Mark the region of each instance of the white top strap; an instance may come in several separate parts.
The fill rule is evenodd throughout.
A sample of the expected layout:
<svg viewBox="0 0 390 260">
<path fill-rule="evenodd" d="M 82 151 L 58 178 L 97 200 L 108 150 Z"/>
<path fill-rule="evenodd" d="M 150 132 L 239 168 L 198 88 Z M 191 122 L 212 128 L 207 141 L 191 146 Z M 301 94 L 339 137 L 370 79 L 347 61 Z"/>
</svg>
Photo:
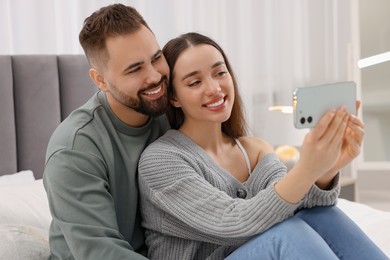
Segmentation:
<svg viewBox="0 0 390 260">
<path fill-rule="evenodd" d="M 250 176 L 251 172 L 251 166 L 250 161 L 248 155 L 246 151 L 239 140 L 237 139 L 235 139 L 235 141 L 238 146 L 242 152 L 244 156 L 247 166 L 249 174 Z"/>
</svg>

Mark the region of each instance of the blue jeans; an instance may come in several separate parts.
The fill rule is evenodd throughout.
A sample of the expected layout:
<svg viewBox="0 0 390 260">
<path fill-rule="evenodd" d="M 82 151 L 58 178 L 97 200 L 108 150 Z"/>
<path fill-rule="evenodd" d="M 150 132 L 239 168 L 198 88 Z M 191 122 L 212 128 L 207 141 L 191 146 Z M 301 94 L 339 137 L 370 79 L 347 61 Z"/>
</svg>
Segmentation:
<svg viewBox="0 0 390 260">
<path fill-rule="evenodd" d="M 364 260 L 389 259 L 364 233 L 355 223 L 338 208 L 334 206 L 328 207 L 317 207 L 310 209 L 304 209 L 300 211 L 294 216 L 274 226 L 265 232 L 254 237 L 229 255 L 226 259 L 231 260 L 278 259 L 287 259 L 291 260 L 296 259 L 303 260 L 301 259 L 331 260 L 329 259 Z"/>
</svg>

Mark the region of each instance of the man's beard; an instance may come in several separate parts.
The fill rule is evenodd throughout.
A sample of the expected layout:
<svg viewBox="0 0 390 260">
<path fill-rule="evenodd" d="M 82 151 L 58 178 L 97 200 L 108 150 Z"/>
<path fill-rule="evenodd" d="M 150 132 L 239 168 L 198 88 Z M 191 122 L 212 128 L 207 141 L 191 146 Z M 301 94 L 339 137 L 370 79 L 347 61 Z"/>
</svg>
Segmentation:
<svg viewBox="0 0 390 260">
<path fill-rule="evenodd" d="M 139 90 L 137 94 L 138 98 L 131 97 L 120 90 L 114 85 L 110 83 L 111 89 L 111 94 L 119 103 L 140 113 L 148 116 L 155 117 L 159 116 L 166 112 L 169 102 L 168 104 L 167 84 L 168 84 L 166 76 L 162 76 L 161 80 L 158 83 L 152 84 L 140 90 Z M 165 92 L 159 99 L 150 101 L 144 98 L 142 93 L 150 89 L 156 88 L 158 86 L 162 84 L 167 88 L 160 90 Z"/>
</svg>

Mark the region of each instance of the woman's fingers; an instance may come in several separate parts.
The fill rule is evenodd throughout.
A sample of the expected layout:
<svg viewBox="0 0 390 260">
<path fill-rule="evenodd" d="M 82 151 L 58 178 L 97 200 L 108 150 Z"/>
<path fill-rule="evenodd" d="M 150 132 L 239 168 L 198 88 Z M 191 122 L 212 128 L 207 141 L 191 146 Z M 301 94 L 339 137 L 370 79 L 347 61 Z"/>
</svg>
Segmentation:
<svg viewBox="0 0 390 260">
<path fill-rule="evenodd" d="M 361 101 L 359 100 L 357 100 L 356 103 L 356 116 L 358 113 L 359 109 L 361 105 Z"/>
<path fill-rule="evenodd" d="M 343 138 L 347 128 L 348 124 L 348 115 L 345 115 L 342 119 L 342 121 L 333 137 L 334 138 L 330 141 L 330 145 L 333 145 L 338 148 L 341 147 L 341 146 L 343 142 Z"/>
<path fill-rule="evenodd" d="M 331 110 L 324 114 L 324 115 L 320 120 L 317 125 L 313 130 L 312 128 L 312 134 L 315 139 L 320 139 L 324 138 L 324 140 L 329 142 L 333 140 L 336 132 L 340 132 L 338 127 L 343 127 L 345 131 L 345 128 L 347 126 L 341 125 L 346 119 L 348 113 L 345 107 L 342 107 L 336 110 Z M 357 124 L 362 127 L 364 127 L 363 123 L 358 119 L 356 115 L 351 114 L 350 119 L 353 123 Z M 356 111 L 358 111 L 362 103 L 358 100 L 356 102 Z"/>
<path fill-rule="evenodd" d="M 340 142 L 342 138 L 347 125 L 348 117 L 348 115 L 345 109 L 346 108 L 339 108 L 337 111 L 335 116 L 332 121 L 329 125 L 327 130 L 320 139 L 326 144 L 331 144 L 335 142 Z"/>
<path fill-rule="evenodd" d="M 354 115 L 350 115 L 350 122 L 361 127 L 362 128 L 364 128 L 364 124 L 358 117 Z"/>
<path fill-rule="evenodd" d="M 358 155 L 360 152 L 361 146 L 361 142 L 362 141 L 358 140 L 352 136 L 348 135 L 347 137 L 346 135 L 346 140 L 348 147 L 348 148 L 350 152 L 350 156 L 354 157 Z"/>
<path fill-rule="evenodd" d="M 336 110 L 331 110 L 327 112 L 326 112 L 317 123 L 316 127 L 311 130 L 311 134 L 316 141 L 320 139 L 326 132 L 330 124 L 335 117 L 336 115 Z"/>
<path fill-rule="evenodd" d="M 364 125 L 358 118 L 354 116 L 350 116 L 350 119 L 348 123 L 348 126 L 346 135 L 356 139 L 359 143 L 362 143 L 364 136 L 365 132 L 364 129 Z"/>
</svg>

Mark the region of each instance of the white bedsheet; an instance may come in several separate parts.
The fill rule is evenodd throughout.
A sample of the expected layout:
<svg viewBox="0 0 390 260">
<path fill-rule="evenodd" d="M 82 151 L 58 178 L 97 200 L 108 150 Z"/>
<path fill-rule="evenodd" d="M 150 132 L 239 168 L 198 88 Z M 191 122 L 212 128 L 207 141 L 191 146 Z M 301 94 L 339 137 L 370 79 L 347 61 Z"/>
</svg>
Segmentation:
<svg viewBox="0 0 390 260">
<path fill-rule="evenodd" d="M 15 255 L 12 259 L 16 260 L 21 259 L 25 260 L 30 259 L 42 259 L 42 255 L 48 256 L 48 228 L 50 224 L 51 218 L 45 191 L 43 185 L 42 180 L 36 180 L 26 183 L 4 187 L 0 187 L 0 234 L 2 238 L 2 246 L 0 254 L 0 260 L 6 254 L 8 259 L 9 254 Z M 390 212 L 377 210 L 363 204 L 349 201 L 344 199 L 339 199 L 338 206 L 341 209 L 365 231 L 368 236 L 390 257 Z M 11 245 L 18 245 L 15 247 L 11 246 L 5 251 L 6 241 Z M 27 254 L 31 257 L 26 258 Z"/>
<path fill-rule="evenodd" d="M 351 219 L 357 223 L 366 234 L 383 250 L 386 255 L 390 257 L 390 212 L 387 212 L 375 209 L 361 203 L 353 202 L 343 199 L 339 199 L 337 206 L 344 211 Z"/>
</svg>

